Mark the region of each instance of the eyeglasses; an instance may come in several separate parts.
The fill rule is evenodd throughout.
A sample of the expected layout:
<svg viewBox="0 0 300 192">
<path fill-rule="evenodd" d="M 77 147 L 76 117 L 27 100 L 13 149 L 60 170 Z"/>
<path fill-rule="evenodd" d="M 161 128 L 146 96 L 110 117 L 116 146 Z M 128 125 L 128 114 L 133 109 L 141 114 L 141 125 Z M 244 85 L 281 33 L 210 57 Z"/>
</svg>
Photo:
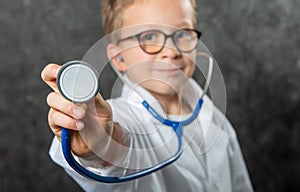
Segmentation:
<svg viewBox="0 0 300 192">
<path fill-rule="evenodd" d="M 156 54 L 160 52 L 161 52 L 165 45 L 166 41 L 169 37 L 173 39 L 172 40 L 177 50 L 181 52 L 190 52 L 194 50 L 197 46 L 198 44 L 198 40 L 199 40 L 201 36 L 201 32 L 198 31 L 194 29 L 182 29 L 175 31 L 169 35 L 159 30 L 149 30 L 139 33 L 135 35 L 124 38 L 117 41 L 117 44 L 126 40 L 128 40 L 132 38 L 137 38 L 139 43 L 139 45 L 143 51 L 149 54 Z"/>
</svg>

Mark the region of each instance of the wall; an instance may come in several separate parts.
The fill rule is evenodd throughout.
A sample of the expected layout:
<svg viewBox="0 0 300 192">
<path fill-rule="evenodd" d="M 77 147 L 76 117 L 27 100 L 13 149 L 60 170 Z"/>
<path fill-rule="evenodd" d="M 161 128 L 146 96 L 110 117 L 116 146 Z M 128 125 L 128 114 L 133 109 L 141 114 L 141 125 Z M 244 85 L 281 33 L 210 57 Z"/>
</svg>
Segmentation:
<svg viewBox="0 0 300 192">
<path fill-rule="evenodd" d="M 222 1 L 212 0 L 199 0 L 198 5 L 199 28 L 203 33 L 203 41 L 214 55 L 223 73 L 226 85 L 228 100 L 227 115 L 236 129 L 249 170 L 256 191 L 300 191 L 300 185 L 298 179 L 300 175 L 300 151 L 298 147 L 300 143 L 300 83 L 300 35 L 300 21 L 299 17 L 300 2 L 296 0 L 276 0 L 272 1 L 262 0 L 226 0 Z M 46 97 L 50 90 L 40 79 L 40 72 L 48 62 L 61 63 L 74 59 L 80 59 L 89 47 L 101 37 L 99 1 L 60 0 L 0 0 L 0 91 L 0 129 L 1 133 L 0 146 L 0 191 L 80 191 L 79 187 L 65 174 L 63 170 L 53 163 L 48 156 L 48 149 L 53 135 L 47 125 L 47 118 L 48 108 L 45 101 Z"/>
</svg>

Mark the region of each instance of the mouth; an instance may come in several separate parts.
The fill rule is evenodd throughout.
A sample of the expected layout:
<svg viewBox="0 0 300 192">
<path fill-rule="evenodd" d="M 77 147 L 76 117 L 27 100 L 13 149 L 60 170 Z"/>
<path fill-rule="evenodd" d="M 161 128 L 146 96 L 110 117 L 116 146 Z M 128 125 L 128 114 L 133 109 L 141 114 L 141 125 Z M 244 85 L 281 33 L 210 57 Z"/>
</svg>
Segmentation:
<svg viewBox="0 0 300 192">
<path fill-rule="evenodd" d="M 154 69 L 154 71 L 156 71 L 158 73 L 169 76 L 174 76 L 179 74 L 183 72 L 183 67 L 177 68 L 178 67 L 174 68 L 170 68 Z"/>
</svg>

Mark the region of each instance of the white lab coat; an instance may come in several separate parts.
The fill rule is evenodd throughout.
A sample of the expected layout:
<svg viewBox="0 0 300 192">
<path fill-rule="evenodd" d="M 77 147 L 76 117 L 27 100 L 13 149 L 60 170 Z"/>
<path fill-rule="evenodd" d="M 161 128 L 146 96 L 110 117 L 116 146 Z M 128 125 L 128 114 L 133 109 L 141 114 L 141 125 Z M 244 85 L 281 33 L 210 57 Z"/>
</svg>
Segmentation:
<svg viewBox="0 0 300 192">
<path fill-rule="evenodd" d="M 63 156 L 61 148 L 61 144 L 55 137 L 52 143 L 49 153 L 54 162 L 62 166 L 71 177 L 86 191 L 102 191 L 113 192 L 126 191 L 130 192 L 134 191 L 151 192 L 173 192 L 192 191 L 199 192 L 203 191 L 238 192 L 247 192 L 253 190 L 240 148 L 235 131 L 225 117 L 212 103 L 208 97 L 204 97 L 204 102 L 198 118 L 191 124 L 183 128 L 184 133 L 183 142 L 184 151 L 180 158 L 174 163 L 157 172 L 139 179 L 123 183 L 115 184 L 109 184 L 97 182 L 83 177 L 74 171 L 66 162 Z M 121 175 L 132 170 L 119 167 L 125 167 L 136 168 L 133 166 L 149 166 L 159 162 L 177 149 L 177 145 L 172 138 L 172 130 L 167 127 L 160 128 L 161 124 L 157 122 L 141 104 L 137 98 L 136 92 L 148 101 L 157 112 L 163 115 L 163 110 L 153 96 L 148 92 L 140 87 L 135 87 L 136 90 L 132 91 L 130 86 L 124 85 L 121 97 L 114 99 L 108 100 L 113 109 L 114 121 L 118 122 L 126 134 L 123 139 L 127 140 L 128 150 L 125 155 L 120 161 L 114 163 L 119 166 L 112 166 L 103 168 L 102 166 L 90 168 L 94 171 L 106 175 Z M 196 82 L 191 79 L 190 84 L 193 89 L 187 89 L 183 91 L 183 98 L 187 101 L 190 106 L 195 106 L 198 98 L 202 91 Z M 166 142 L 166 147 L 161 147 L 155 148 L 157 143 L 165 142 L 167 140 L 171 142 Z M 180 120 L 180 116 L 171 115 L 167 117 L 176 120 Z M 140 133 L 136 135 L 142 135 L 147 131 L 147 137 L 136 136 L 130 132 Z M 148 150 L 145 152 L 138 152 L 140 148 Z M 130 106 L 134 106 L 132 110 L 128 110 Z M 150 150 L 154 148 L 158 150 Z"/>
</svg>

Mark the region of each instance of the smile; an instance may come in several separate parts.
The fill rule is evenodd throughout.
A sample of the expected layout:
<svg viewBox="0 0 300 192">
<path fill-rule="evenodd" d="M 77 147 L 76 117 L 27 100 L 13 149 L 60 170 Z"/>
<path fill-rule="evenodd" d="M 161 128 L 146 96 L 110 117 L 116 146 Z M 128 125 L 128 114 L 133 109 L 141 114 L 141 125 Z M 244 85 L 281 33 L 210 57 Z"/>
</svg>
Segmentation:
<svg viewBox="0 0 300 192">
<path fill-rule="evenodd" d="M 182 71 L 183 67 L 181 68 L 171 68 L 159 69 L 155 69 L 153 70 L 161 74 L 170 76 L 179 75 L 177 74 L 184 72 Z"/>
</svg>

